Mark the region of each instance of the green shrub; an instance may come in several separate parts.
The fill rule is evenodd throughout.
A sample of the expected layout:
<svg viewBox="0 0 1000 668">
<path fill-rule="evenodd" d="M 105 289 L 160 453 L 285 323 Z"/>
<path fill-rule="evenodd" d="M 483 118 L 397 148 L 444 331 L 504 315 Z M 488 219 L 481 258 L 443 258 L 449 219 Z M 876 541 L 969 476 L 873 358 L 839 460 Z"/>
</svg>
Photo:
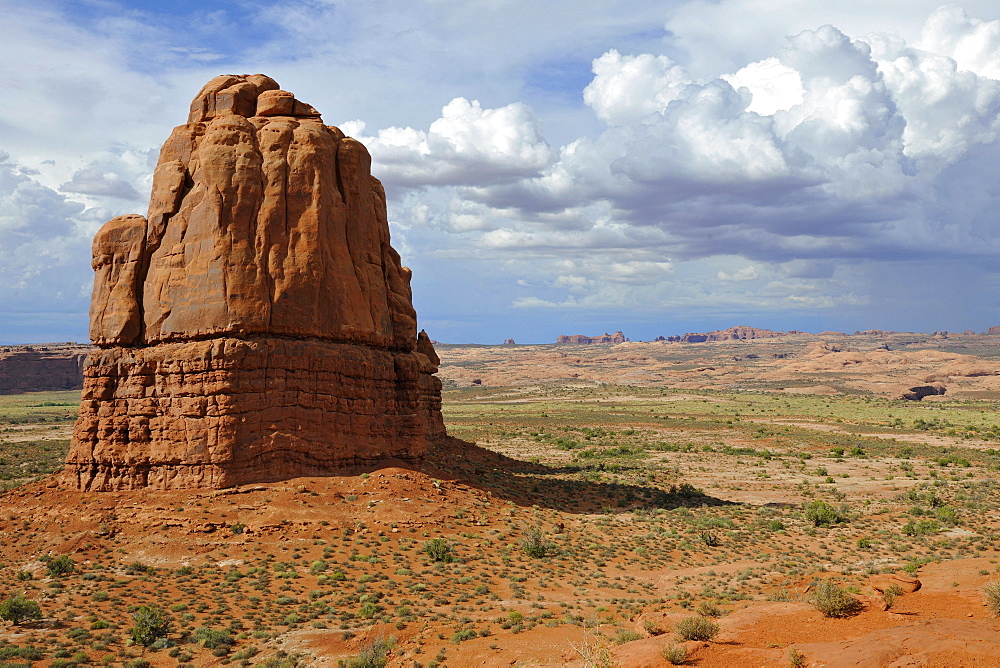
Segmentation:
<svg viewBox="0 0 1000 668">
<path fill-rule="evenodd" d="M 75 570 L 75 562 L 67 555 L 64 554 L 54 558 L 42 559 L 46 564 L 47 572 L 50 577 L 59 577 L 71 573 Z"/>
<path fill-rule="evenodd" d="M 613 639 L 614 644 L 620 645 L 637 640 L 641 640 L 644 636 L 640 633 L 632 629 L 624 629 L 619 631 Z"/>
<path fill-rule="evenodd" d="M 901 529 L 902 533 L 909 536 L 914 536 L 931 535 L 940 532 L 940 526 L 937 521 L 929 519 L 922 519 L 917 522 L 910 521 Z"/>
<path fill-rule="evenodd" d="M 155 568 L 140 561 L 136 561 L 126 566 L 125 573 L 128 575 L 146 575 L 155 573 Z"/>
<path fill-rule="evenodd" d="M 519 541 L 519 546 L 522 552 L 530 557 L 537 558 L 541 558 L 554 555 L 557 551 L 557 545 L 546 538 L 539 527 L 529 527 Z"/>
<path fill-rule="evenodd" d="M 710 601 L 702 601 L 697 607 L 696 612 L 703 617 L 708 617 L 717 618 L 726 614 L 726 611 L 720 608 Z"/>
<path fill-rule="evenodd" d="M 804 505 L 803 510 L 805 519 L 809 521 L 815 526 L 828 526 L 846 521 L 846 509 L 843 508 L 839 511 L 829 504 L 820 500 L 814 500 Z"/>
<path fill-rule="evenodd" d="M 166 636 L 169 631 L 170 625 L 169 619 L 160 608 L 142 605 L 132 614 L 134 625 L 130 631 L 131 638 L 135 644 L 146 646 L 153 644 L 158 639 Z"/>
<path fill-rule="evenodd" d="M 433 538 L 425 542 L 423 546 L 423 551 L 432 561 L 448 563 L 455 561 L 455 556 L 453 552 L 453 546 L 450 541 L 443 538 Z"/>
<path fill-rule="evenodd" d="M 892 608 L 897 597 L 903 594 L 903 589 L 898 585 L 893 584 L 885 588 L 881 593 L 882 598 L 887 610 Z"/>
<path fill-rule="evenodd" d="M 817 585 L 809 602 L 826 617 L 845 617 L 853 615 L 860 611 L 861 607 L 859 600 L 846 590 L 828 578 Z"/>
<path fill-rule="evenodd" d="M 719 625 L 704 617 L 699 615 L 682 619 L 676 624 L 674 629 L 677 635 L 683 640 L 710 641 L 719 633 Z"/>
<path fill-rule="evenodd" d="M 41 619 L 42 616 L 40 607 L 38 603 L 21 595 L 16 595 L 7 599 L 0 603 L 0 619 L 11 622 L 12 624 L 17 625 L 24 621 Z"/>
<path fill-rule="evenodd" d="M 478 633 L 473 628 L 467 628 L 458 631 L 452 636 L 451 641 L 456 644 L 478 637 Z"/>
<path fill-rule="evenodd" d="M 40 661 L 44 656 L 42 651 L 33 645 L 22 647 L 12 644 L 4 644 L 0 646 L 0 665 L 18 665 L 16 664 L 6 664 L 13 659 L 21 659 L 29 661 Z"/>
<path fill-rule="evenodd" d="M 194 639 L 207 649 L 229 648 L 235 644 L 235 640 L 228 631 L 215 629 L 208 627 L 201 627 L 194 632 Z"/>
</svg>

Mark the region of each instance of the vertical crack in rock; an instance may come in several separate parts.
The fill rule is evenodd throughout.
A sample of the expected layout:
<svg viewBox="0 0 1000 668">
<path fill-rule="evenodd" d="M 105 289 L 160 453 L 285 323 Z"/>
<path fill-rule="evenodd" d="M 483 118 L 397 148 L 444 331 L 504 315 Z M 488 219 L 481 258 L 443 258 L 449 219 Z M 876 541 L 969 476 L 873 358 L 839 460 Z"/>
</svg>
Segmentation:
<svg viewBox="0 0 1000 668">
<path fill-rule="evenodd" d="M 86 360 L 82 403 L 63 477 L 66 486 L 84 490 L 211 488 L 324 473 L 365 460 L 418 458 L 447 437 L 440 411 L 439 362 L 426 333 L 417 334 L 408 272 L 390 245 L 383 187 L 370 173 L 370 156 L 362 145 L 321 120 L 320 114 L 260 74 L 216 76 L 194 98 L 188 122 L 174 129 L 162 148 L 154 179 L 148 214 L 114 217 L 96 234 L 93 247 L 95 278 L 91 309 L 91 338 L 98 348 Z"/>
</svg>

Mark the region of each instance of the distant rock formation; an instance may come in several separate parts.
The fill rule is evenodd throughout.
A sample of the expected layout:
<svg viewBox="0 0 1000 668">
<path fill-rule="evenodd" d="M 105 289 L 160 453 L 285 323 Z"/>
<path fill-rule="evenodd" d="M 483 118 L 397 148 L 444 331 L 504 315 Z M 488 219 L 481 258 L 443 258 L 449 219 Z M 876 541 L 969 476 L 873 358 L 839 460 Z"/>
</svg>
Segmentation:
<svg viewBox="0 0 1000 668">
<path fill-rule="evenodd" d="M 507 338 L 502 345 L 509 346 L 511 346 L 516 345 L 515 340 L 512 338 Z"/>
<path fill-rule="evenodd" d="M 797 330 L 786 332 L 775 331 L 747 326 L 735 326 L 724 330 L 718 330 L 706 333 L 687 333 L 681 336 L 657 337 L 657 341 L 664 340 L 671 342 L 698 343 L 738 340 L 766 339 L 804 333 Z"/>
<path fill-rule="evenodd" d="M 591 337 L 583 335 L 561 335 L 557 337 L 556 344 L 617 344 L 626 342 L 626 338 L 621 331 L 617 331 L 613 334 L 606 333 L 600 336 Z"/>
<path fill-rule="evenodd" d="M 411 303 L 410 274 L 390 245 L 384 189 L 370 173 L 370 157 L 364 146 L 321 120 L 319 113 L 264 75 L 216 76 L 194 98 L 187 123 L 176 128 L 162 147 L 154 176 L 148 216 L 128 215 L 112 219 L 96 234 L 93 245 L 94 288 L 91 307 L 91 339 L 100 348 L 88 357 L 81 410 L 66 463 L 65 481 L 81 490 L 220 487 L 327 472 L 345 464 L 388 457 L 417 458 L 446 434 L 440 411 L 440 381 L 434 376 L 439 362 L 427 334 L 416 332 L 416 315 Z"/>
<path fill-rule="evenodd" d="M 860 336 L 883 337 L 898 334 L 898 332 L 894 331 L 881 330 L 873 329 L 874 330 L 855 331 L 853 335 L 856 336 Z"/>
<path fill-rule="evenodd" d="M 1000 335 L 1000 326 L 992 326 L 987 329 L 986 334 L 989 335 Z"/>
<path fill-rule="evenodd" d="M 69 390 L 81 389 L 83 385 L 83 365 L 89 347 L 70 345 L 51 347 L 47 346 L 11 346 L 0 348 L 0 394 L 17 394 L 27 392 Z"/>
</svg>

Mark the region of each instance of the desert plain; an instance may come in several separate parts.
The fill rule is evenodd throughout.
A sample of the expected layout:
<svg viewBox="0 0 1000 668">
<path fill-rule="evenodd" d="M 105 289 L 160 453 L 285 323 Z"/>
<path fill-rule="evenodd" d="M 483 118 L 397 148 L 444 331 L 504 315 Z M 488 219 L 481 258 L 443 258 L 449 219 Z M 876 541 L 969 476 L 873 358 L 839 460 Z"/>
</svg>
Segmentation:
<svg viewBox="0 0 1000 668">
<path fill-rule="evenodd" d="M 993 335 L 845 334 L 706 343 L 657 342 L 608 345 L 475 346 L 438 344 L 444 415 L 450 435 L 476 445 L 449 440 L 417 464 L 389 459 L 336 474 L 214 490 L 82 492 L 57 487 L 79 401 L 77 390 L 0 396 L 0 475 L 5 489 L 0 514 L 0 600 L 20 595 L 39 604 L 40 617 L 1 627 L 1 665 L 246 666 L 533 666 L 790 666 L 1000 666 L 999 624 L 984 590 L 1000 579 L 1000 508 L 995 477 L 1000 466 L 1000 346 Z M 947 393 L 914 401 L 899 399 L 902 390 L 923 382 L 945 385 Z M 156 636 L 141 643 L 135 633 L 152 610 Z"/>
</svg>

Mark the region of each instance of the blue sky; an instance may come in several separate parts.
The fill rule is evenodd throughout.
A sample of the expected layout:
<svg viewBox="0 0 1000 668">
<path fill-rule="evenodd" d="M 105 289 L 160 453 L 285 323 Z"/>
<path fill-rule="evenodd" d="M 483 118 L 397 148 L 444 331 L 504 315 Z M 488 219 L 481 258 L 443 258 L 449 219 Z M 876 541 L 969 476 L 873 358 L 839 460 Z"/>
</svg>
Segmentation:
<svg viewBox="0 0 1000 668">
<path fill-rule="evenodd" d="M 633 340 L 745 324 L 776 329 L 982 330 L 1000 321 L 997 263 L 1000 137 L 1000 6 L 983 0 L 948 5 L 920 0 L 835 1 L 764 0 L 593 1 L 435 0 L 376 3 L 326 0 L 155 2 L 0 0 L 0 79 L 6 87 L 0 109 L 0 342 L 85 340 L 91 279 L 89 240 L 103 222 L 116 215 L 145 211 L 157 150 L 202 84 L 216 74 L 265 72 L 368 146 L 389 198 L 393 243 L 414 272 L 414 299 L 422 324 L 435 339 L 451 342 L 550 342 L 559 334 L 623 329 Z"/>
</svg>

